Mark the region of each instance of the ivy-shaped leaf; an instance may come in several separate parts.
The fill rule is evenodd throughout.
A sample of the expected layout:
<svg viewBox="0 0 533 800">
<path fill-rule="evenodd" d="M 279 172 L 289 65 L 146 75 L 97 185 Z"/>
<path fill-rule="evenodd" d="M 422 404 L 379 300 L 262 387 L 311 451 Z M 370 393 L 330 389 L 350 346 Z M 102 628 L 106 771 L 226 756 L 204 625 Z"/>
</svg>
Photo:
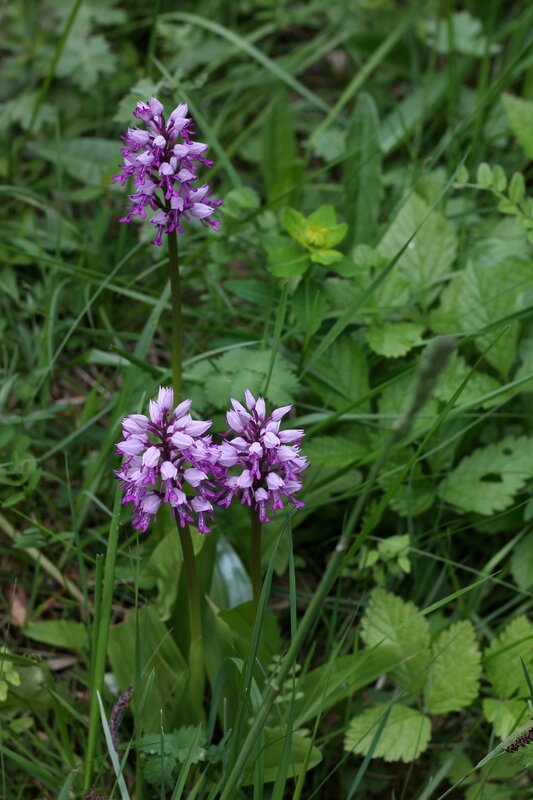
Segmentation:
<svg viewBox="0 0 533 800">
<path fill-rule="evenodd" d="M 487 516 L 506 509 L 512 505 L 515 496 L 533 474 L 533 453 L 532 440 L 526 436 L 518 437 L 509 436 L 498 442 L 476 450 L 470 455 L 464 458 L 460 463 L 445 479 L 438 487 L 438 495 L 446 502 L 464 511 L 473 512 Z"/>
<path fill-rule="evenodd" d="M 500 698 L 508 699 L 516 695 L 520 697 L 528 697 L 528 689 L 520 660 L 521 656 L 530 675 L 533 675 L 533 627 L 525 615 L 514 619 L 491 644 L 484 652 L 485 673 L 495 692 Z"/>
<path fill-rule="evenodd" d="M 473 626 L 469 621 L 461 621 L 452 625 L 437 636 L 432 646 L 432 659 L 429 669 L 425 692 L 427 710 L 435 715 L 459 710 L 471 704 L 478 695 L 481 672 L 481 655 Z"/>
<path fill-rule="evenodd" d="M 430 720 L 416 709 L 399 704 L 395 704 L 391 709 L 383 730 L 375 746 L 372 755 L 375 759 L 380 757 L 389 762 L 402 761 L 407 763 L 416 759 L 428 746 L 431 733 Z M 344 744 L 345 751 L 365 755 L 369 752 L 380 723 L 388 708 L 388 703 L 378 703 L 353 719 L 349 724 L 345 737 Z"/>
<path fill-rule="evenodd" d="M 375 589 L 372 593 L 362 621 L 361 636 L 367 647 L 379 646 L 390 649 L 406 659 L 404 663 L 395 668 L 391 674 L 400 686 L 414 693 L 420 689 L 427 676 L 427 669 L 430 659 L 430 639 L 428 623 L 425 618 L 419 615 L 417 606 L 381 589 Z"/>
</svg>

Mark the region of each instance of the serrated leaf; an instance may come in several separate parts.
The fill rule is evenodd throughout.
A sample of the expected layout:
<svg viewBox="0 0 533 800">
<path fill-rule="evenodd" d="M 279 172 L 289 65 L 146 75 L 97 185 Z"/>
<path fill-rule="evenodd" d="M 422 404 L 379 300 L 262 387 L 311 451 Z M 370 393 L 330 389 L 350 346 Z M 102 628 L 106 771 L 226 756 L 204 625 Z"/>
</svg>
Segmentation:
<svg viewBox="0 0 533 800">
<path fill-rule="evenodd" d="M 202 374 L 203 388 L 207 399 L 216 409 L 227 409 L 229 396 L 234 396 L 242 399 L 246 387 L 254 394 L 261 394 L 270 366 L 271 355 L 269 351 L 258 351 L 254 349 L 244 349 L 239 348 L 228 352 L 211 363 L 207 372 L 204 367 Z M 292 365 L 282 355 L 278 353 L 272 372 L 271 378 L 266 396 L 268 401 L 275 405 L 284 405 L 293 403 L 298 389 L 298 382 L 294 374 Z"/>
<path fill-rule="evenodd" d="M 473 626 L 469 621 L 461 621 L 452 625 L 437 636 L 432 646 L 432 659 L 429 669 L 425 693 L 427 710 L 435 715 L 459 710 L 471 704 L 478 695 L 481 672 L 481 655 Z"/>
<path fill-rule="evenodd" d="M 460 463 L 444 480 L 438 487 L 438 495 L 448 503 L 464 511 L 473 512 L 487 516 L 506 509 L 512 505 L 515 496 L 533 474 L 533 453 L 532 440 L 525 436 L 517 438 L 510 436 L 498 442 L 476 450 L 469 456 L 465 457 Z"/>
<path fill-rule="evenodd" d="M 483 713 L 486 720 L 494 725 L 494 730 L 497 736 L 501 739 L 507 738 L 524 719 L 525 704 L 523 700 L 503 700 L 491 698 L 485 698 L 482 703 Z"/>
<path fill-rule="evenodd" d="M 426 511 L 434 503 L 435 492 L 433 481 L 423 471 L 421 466 L 418 462 L 389 499 L 389 507 L 402 517 L 414 517 Z M 388 489 L 395 480 L 397 476 L 392 470 L 396 467 L 402 468 L 408 455 L 404 451 L 395 457 L 391 456 L 388 463 L 390 471 L 382 473 L 379 478 L 379 483 L 384 489 Z"/>
<path fill-rule="evenodd" d="M 416 759 L 428 746 L 431 733 L 430 720 L 416 709 L 407 707 L 401 704 L 395 704 L 391 709 L 381 735 L 373 751 L 372 757 L 376 758 L 380 757 L 389 762 L 400 761 L 408 763 Z M 365 755 L 369 752 L 381 720 L 388 709 L 388 703 L 378 703 L 350 721 L 345 737 L 344 744 L 345 751 Z"/>
<path fill-rule="evenodd" d="M 400 210 L 378 246 L 378 253 L 388 261 L 393 259 L 413 234 L 419 225 L 423 223 L 421 228 L 399 259 L 395 267 L 408 280 L 410 295 L 426 307 L 432 302 L 435 292 L 430 290 L 450 269 L 455 258 L 457 247 L 457 239 L 453 226 L 435 209 L 430 214 L 430 208 L 418 195 L 411 195 Z"/>
<path fill-rule="evenodd" d="M 443 54 L 449 54 L 453 57 L 456 52 L 482 58 L 486 53 L 497 54 L 502 46 L 486 38 L 481 21 L 473 16 L 467 11 L 459 11 L 451 15 L 447 24 L 435 17 L 425 20 L 423 26 L 427 44 Z"/>
<path fill-rule="evenodd" d="M 524 150 L 528 158 L 533 158 L 533 102 L 504 93 L 502 96 L 503 103 L 510 127 L 519 144 Z"/>
<path fill-rule="evenodd" d="M 326 406 L 330 405 L 335 408 L 343 408 L 346 404 L 366 395 L 369 391 L 368 378 L 368 366 L 366 358 L 358 342 L 352 336 L 345 335 L 338 338 L 323 357 L 316 363 L 316 371 L 325 381 L 320 383 L 314 376 L 307 378 L 322 398 Z M 366 404 L 358 407 L 362 411 Z"/>
<path fill-rule="evenodd" d="M 404 414 L 412 399 L 416 389 L 417 378 L 411 374 L 401 377 L 385 388 L 380 395 L 378 403 L 379 413 L 384 416 L 389 426 Z M 415 436 L 429 426 L 437 413 L 438 405 L 436 401 L 431 399 L 416 416 L 410 436 Z"/>
<path fill-rule="evenodd" d="M 467 377 L 469 378 L 456 402 L 460 405 L 474 403 L 480 398 L 500 388 L 501 384 L 493 377 L 477 368 L 473 373 L 462 356 L 454 352 L 445 368 L 439 376 L 438 381 L 433 393 L 435 397 L 445 403 L 449 401 Z M 480 402 L 482 408 L 492 405 L 491 401 Z"/>
<path fill-rule="evenodd" d="M 430 325 L 436 333 L 447 333 L 458 330 L 470 333 L 492 325 L 521 308 L 525 301 L 525 293 L 531 284 L 531 266 L 529 262 L 516 258 L 508 258 L 501 262 L 482 265 L 470 262 L 465 270 L 456 277 L 442 293 L 440 307 L 430 314 Z M 502 330 L 495 327 L 491 332 L 476 338 L 476 345 L 480 352 L 486 352 L 486 360 L 507 377 L 515 361 L 516 356 L 518 329 L 517 323 L 507 323 Z"/>
<path fill-rule="evenodd" d="M 343 183 L 345 199 L 345 214 L 349 224 L 349 230 L 344 248 L 349 252 L 354 244 L 371 243 L 375 241 L 383 191 L 381 176 L 382 168 L 382 156 L 379 141 L 379 118 L 376 105 L 370 94 L 362 93 L 358 99 L 348 128 L 346 146 L 347 155 L 343 166 Z"/>
<path fill-rule="evenodd" d="M 103 77 L 114 72 L 116 68 L 116 57 L 110 48 L 108 41 L 100 34 L 83 37 L 85 38 L 71 37 L 67 38 L 66 45 L 56 67 L 56 72 L 60 77 L 67 78 L 82 90 L 86 91 L 96 86 Z"/>
<path fill-rule="evenodd" d="M 366 331 L 366 339 L 369 345 L 374 352 L 387 358 L 397 358 L 404 355 L 410 351 L 420 340 L 424 330 L 424 324 L 405 321 L 372 326 Z"/>
<path fill-rule="evenodd" d="M 533 626 L 525 615 L 514 619 L 491 644 L 484 652 L 485 673 L 492 686 L 494 691 L 500 698 L 508 699 L 516 695 L 526 698 L 529 694 L 520 659 L 522 658 L 529 673 L 533 675 Z"/>
<path fill-rule="evenodd" d="M 415 693 L 421 686 L 426 677 L 426 671 L 430 658 L 430 642 L 429 627 L 426 619 L 418 614 L 417 606 L 381 589 L 375 589 L 372 593 L 361 624 L 361 636 L 367 647 L 385 647 L 406 659 L 405 663 L 395 668 L 391 674 L 401 687 Z"/>
</svg>

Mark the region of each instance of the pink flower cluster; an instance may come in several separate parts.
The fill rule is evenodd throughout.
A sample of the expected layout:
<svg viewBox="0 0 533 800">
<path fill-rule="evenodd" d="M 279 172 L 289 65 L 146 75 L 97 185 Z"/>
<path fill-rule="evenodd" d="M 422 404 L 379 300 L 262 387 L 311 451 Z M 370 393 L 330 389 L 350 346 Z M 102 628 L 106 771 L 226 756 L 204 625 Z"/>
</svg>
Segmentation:
<svg viewBox="0 0 533 800">
<path fill-rule="evenodd" d="M 131 204 L 121 222 L 130 222 L 136 214 L 145 220 L 147 207 L 157 212 L 150 220 L 158 229 L 154 245 L 161 245 L 163 234 L 174 231 L 183 232 L 182 221 L 194 217 L 215 230 L 219 229 L 220 221 L 212 219 L 213 214 L 223 201 L 211 199 L 208 184 L 197 185 L 197 172 L 199 163 L 209 168 L 213 164 L 203 156 L 208 145 L 193 140 L 192 121 L 187 115 L 189 107 L 184 103 L 177 106 L 166 120 L 164 113 L 164 106 L 153 96 L 149 103 L 139 102 L 133 115 L 145 124 L 146 129 L 135 127 L 129 128 L 123 139 L 125 146 L 121 151 L 124 159 L 120 174 L 114 176 L 113 181 L 124 185 L 129 178 L 133 178 L 135 190 L 129 197 Z"/>
<path fill-rule="evenodd" d="M 292 407 L 287 406 L 274 410 L 267 418 L 264 398 L 255 399 L 249 391 L 245 392 L 246 407 L 232 398 L 232 409 L 226 414 L 230 429 L 224 436 L 221 444 L 214 443 L 208 432 L 212 422 L 193 420 L 189 412 L 192 401 L 184 400 L 175 409 L 173 389 L 160 388 L 157 400 L 149 402 L 149 416 L 134 413 L 122 420 L 123 439 L 117 445 L 117 452 L 123 456 L 122 467 L 114 473 L 122 483 L 124 503 L 133 503 L 133 524 L 136 529 L 146 531 L 163 503 L 168 504 L 182 527 L 189 523 L 195 524 L 201 533 L 208 533 L 215 502 L 228 508 L 234 498 L 256 509 L 261 522 L 269 522 L 269 514 L 284 507 L 284 500 L 298 507 L 304 506 L 294 495 L 302 488 L 301 474 L 307 465 L 307 459 L 299 454 L 304 433 L 301 429 L 280 431 L 280 422 Z"/>
</svg>

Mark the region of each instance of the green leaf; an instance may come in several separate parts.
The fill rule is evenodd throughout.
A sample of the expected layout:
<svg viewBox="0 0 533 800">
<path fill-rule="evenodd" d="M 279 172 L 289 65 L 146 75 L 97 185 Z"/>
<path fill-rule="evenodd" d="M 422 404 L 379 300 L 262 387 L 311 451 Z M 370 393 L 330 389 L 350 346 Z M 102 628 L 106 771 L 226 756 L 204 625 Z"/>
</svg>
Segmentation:
<svg viewBox="0 0 533 800">
<path fill-rule="evenodd" d="M 126 124 L 133 124 L 133 111 L 138 101 L 144 101 L 148 98 L 159 95 L 162 84 L 162 81 L 156 82 L 146 78 L 138 80 L 118 104 L 118 108 L 113 118 L 114 121 Z"/>
<path fill-rule="evenodd" d="M 493 176 L 491 167 L 486 162 L 482 162 L 478 167 L 476 174 L 476 179 L 478 184 L 483 188 L 490 188 L 493 183 Z"/>
<path fill-rule="evenodd" d="M 417 710 L 397 703 L 392 707 L 381 736 L 377 742 L 372 754 L 373 758 L 382 757 L 386 762 L 402 761 L 408 763 L 415 760 L 419 755 L 427 749 L 431 734 L 430 720 Z M 344 749 L 349 752 L 366 755 L 369 751 L 380 722 L 389 707 L 387 703 L 378 703 L 353 719 L 349 724 L 344 741 Z"/>
<path fill-rule="evenodd" d="M 86 627 L 83 624 L 66 620 L 52 620 L 31 623 L 22 629 L 25 636 L 35 641 L 55 647 L 71 650 L 80 651 L 87 647 L 88 643 L 88 639 Z"/>
<path fill-rule="evenodd" d="M 504 375 L 508 375 L 515 361 L 517 345 L 518 323 L 506 323 L 503 331 L 496 326 L 499 320 L 508 316 L 519 310 L 525 302 L 525 293 L 531 284 L 531 270 L 530 263 L 518 258 L 508 258 L 501 262 L 482 265 L 470 262 L 464 271 L 457 276 L 442 293 L 440 307 L 430 314 L 430 325 L 436 333 L 447 333 L 458 330 L 470 333 L 490 326 L 494 326 L 490 332 L 476 338 L 476 344 L 479 351 L 486 352 L 486 360 Z"/>
<path fill-rule="evenodd" d="M 346 157 L 343 170 L 343 183 L 345 199 L 345 215 L 349 223 L 349 230 L 345 245 L 346 250 L 350 251 L 354 244 L 375 243 L 378 226 L 378 220 L 383 193 L 382 174 L 382 156 L 379 141 L 379 119 L 376 104 L 368 93 L 360 93 L 348 128 L 346 146 Z"/>
<path fill-rule="evenodd" d="M 119 687 L 124 690 L 134 681 L 137 673 L 147 676 L 154 668 L 155 677 L 144 711 L 142 721 L 142 731 L 159 731 L 161 722 L 160 711 L 175 713 L 175 709 L 186 709 L 186 688 L 188 680 L 188 668 L 186 662 L 172 636 L 171 632 L 160 619 L 154 607 L 147 606 L 127 614 L 125 622 L 111 627 L 109 633 L 108 656 Z M 139 637 L 137 642 L 137 630 Z"/>
<path fill-rule="evenodd" d="M 435 497 L 435 491 L 432 479 L 425 473 L 418 462 L 397 488 L 389 500 L 389 507 L 402 517 L 413 517 L 421 514 L 431 506 Z M 404 450 L 396 456 L 391 455 L 388 464 L 390 471 L 383 472 L 378 479 L 381 487 L 388 489 L 396 479 L 397 475 L 391 471 L 395 468 L 402 468 L 408 455 Z"/>
<path fill-rule="evenodd" d="M 398 322 L 372 326 L 366 331 L 366 339 L 369 345 L 374 352 L 387 358 L 397 358 L 406 354 L 420 341 L 424 330 L 424 325 L 419 323 L 409 322 Z"/>
<path fill-rule="evenodd" d="M 28 144 L 28 148 L 35 155 L 54 164 L 59 164 L 64 171 L 81 183 L 100 186 L 109 184 L 120 160 L 120 146 L 116 141 L 92 137 L 79 137 L 60 142 L 35 142 Z"/>
<path fill-rule="evenodd" d="M 295 725 L 299 727 L 353 694 L 377 679 L 381 675 L 391 672 L 402 659 L 385 648 L 378 647 L 357 652 L 353 654 L 337 656 L 334 660 L 313 669 L 298 681 L 297 687 L 299 695 L 295 702 Z"/>
<path fill-rule="evenodd" d="M 524 175 L 520 172 L 515 172 L 510 181 L 508 193 L 510 201 L 514 204 L 520 203 L 524 200 L 526 192 Z M 517 209 L 513 209 L 510 213 L 517 213 Z"/>
<path fill-rule="evenodd" d="M 261 240 L 267 253 L 267 268 L 270 273 L 276 277 L 281 278 L 286 278 L 295 277 L 304 274 L 307 270 L 309 266 L 309 256 L 298 244 L 283 236 L 271 235 L 263 235 Z"/>
<path fill-rule="evenodd" d="M 502 740 L 508 737 L 520 723 L 524 721 L 525 716 L 524 712 L 528 710 L 523 700 L 503 700 L 491 698 L 485 698 L 482 703 L 483 713 L 487 721 L 494 724 L 494 730 L 497 736 Z"/>
<path fill-rule="evenodd" d="M 262 139 L 262 150 L 261 169 L 265 186 L 268 202 L 273 209 L 277 210 L 289 204 L 296 192 L 301 178 L 302 168 L 297 152 L 297 144 L 291 108 L 284 93 L 279 93 L 271 103 L 266 122 Z"/>
<path fill-rule="evenodd" d="M 419 615 L 417 606 L 381 589 L 375 589 L 372 593 L 361 624 L 361 636 L 367 647 L 381 647 L 405 659 L 405 663 L 395 668 L 391 674 L 400 686 L 414 693 L 421 687 L 427 675 L 426 671 L 430 660 L 430 639 L 428 621 Z"/>
<path fill-rule="evenodd" d="M 343 259 L 343 255 L 338 251 L 330 249 L 313 249 L 310 253 L 310 257 L 311 261 L 328 267 Z"/>
<path fill-rule="evenodd" d="M 322 436 L 314 437 L 304 443 L 303 452 L 308 458 L 310 462 L 313 466 L 318 466 L 340 470 L 357 461 L 365 457 L 368 451 L 368 447 L 361 442 L 353 441 L 346 437 L 324 435 Z"/>
<path fill-rule="evenodd" d="M 255 190 L 249 187 L 242 186 L 232 189 L 225 195 L 222 209 L 223 213 L 232 218 L 238 220 L 243 220 L 260 207 L 260 200 L 259 196 Z"/>
<path fill-rule="evenodd" d="M 283 757 L 284 743 L 288 732 L 283 728 L 264 728 L 264 747 L 263 754 L 264 758 L 263 779 L 265 783 L 272 783 L 276 780 Z M 291 747 L 287 777 L 297 777 L 306 766 L 308 771 L 321 762 L 322 756 L 319 749 L 310 742 L 309 738 L 293 732 L 291 736 Z M 255 780 L 253 767 L 245 774 L 243 785 L 251 786 Z M 253 757 L 254 762 L 256 757 L 254 752 Z M 311 747 L 311 752 L 308 758 L 308 754 Z"/>
<path fill-rule="evenodd" d="M 502 100 L 511 130 L 528 158 L 533 158 L 533 102 L 504 93 L 502 96 Z"/>
<path fill-rule="evenodd" d="M 526 591 L 530 589 L 533 584 L 533 533 L 529 531 L 514 549 L 511 558 L 511 572 L 516 583 L 521 590 Z"/>
<path fill-rule="evenodd" d="M 399 259 L 395 268 L 408 280 L 411 296 L 425 308 L 432 302 L 435 293 L 431 290 L 440 279 L 448 273 L 455 258 L 457 247 L 457 239 L 453 226 L 435 209 L 430 214 L 430 208 L 418 195 L 411 195 L 407 200 L 393 221 L 377 248 L 380 255 L 388 261 L 394 258 L 421 223 L 426 220 L 417 234 Z"/>
<path fill-rule="evenodd" d="M 424 33 L 427 44 L 442 54 L 450 54 L 451 57 L 455 57 L 455 53 L 460 53 L 481 58 L 487 53 L 496 54 L 501 50 L 501 46 L 485 35 L 481 21 L 473 16 L 467 11 L 460 11 L 450 15 L 446 20 L 433 16 L 424 20 L 422 29 Z"/>
<path fill-rule="evenodd" d="M 323 320 L 326 308 L 325 297 L 319 284 L 309 280 L 303 280 L 297 288 L 291 299 L 291 306 L 292 312 L 296 318 L 305 334 L 307 339 L 317 332 Z"/>
<path fill-rule="evenodd" d="M 455 403 L 461 405 L 474 403 L 480 398 L 500 388 L 501 384 L 493 377 L 477 368 L 473 373 L 462 356 L 454 352 L 448 363 L 439 376 L 438 381 L 433 393 L 436 398 L 443 402 L 447 403 L 468 376 L 470 376 L 460 395 Z M 492 405 L 492 401 L 485 401 L 479 404 L 482 408 Z"/>
<path fill-rule="evenodd" d="M 308 380 L 315 388 L 322 398 L 325 405 L 335 408 L 343 408 L 346 404 L 366 395 L 369 391 L 368 376 L 368 365 L 364 354 L 356 339 L 347 334 L 338 338 L 323 357 L 315 365 L 316 372 L 324 379 L 324 383 L 318 381 L 315 376 L 309 376 Z M 362 411 L 366 404 L 357 407 Z"/>
<path fill-rule="evenodd" d="M 437 636 L 432 646 L 432 659 L 429 669 L 425 692 L 427 711 L 434 714 L 440 714 L 459 710 L 471 704 L 478 696 L 481 671 L 481 655 L 473 626 L 469 621 L 461 621 L 452 625 Z"/>
<path fill-rule="evenodd" d="M 533 627 L 526 616 L 519 616 L 513 620 L 491 644 L 484 652 L 485 673 L 495 692 L 500 698 L 508 699 L 515 695 L 526 698 L 529 694 L 520 660 L 522 656 L 529 674 L 533 673 Z"/>
<path fill-rule="evenodd" d="M 448 503 L 464 511 L 473 512 L 487 516 L 506 509 L 512 505 L 515 496 L 533 474 L 533 455 L 532 440 L 525 436 L 517 438 L 510 436 L 498 442 L 476 450 L 469 456 L 465 457 L 455 469 L 447 475 L 438 488 L 438 495 Z"/>
</svg>

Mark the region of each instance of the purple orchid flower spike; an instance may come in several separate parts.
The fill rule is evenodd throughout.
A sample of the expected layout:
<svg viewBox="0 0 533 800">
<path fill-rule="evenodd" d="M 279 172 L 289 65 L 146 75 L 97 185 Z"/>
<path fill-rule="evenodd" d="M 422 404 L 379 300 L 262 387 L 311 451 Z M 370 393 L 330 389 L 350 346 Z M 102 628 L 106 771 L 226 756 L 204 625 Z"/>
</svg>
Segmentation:
<svg viewBox="0 0 533 800">
<path fill-rule="evenodd" d="M 303 503 L 294 496 L 302 487 L 301 474 L 307 465 L 307 459 L 299 454 L 304 432 L 300 429 L 280 430 L 280 421 L 293 407 L 287 406 L 276 409 L 267 417 L 264 399 L 260 397 L 256 400 L 250 391 L 245 390 L 246 408 L 235 399 L 231 399 L 232 409 L 226 415 L 230 431 L 226 434 L 224 443 L 219 448 L 219 464 L 226 472 L 220 479 L 225 489 L 217 502 L 227 508 L 236 496 L 240 497 L 241 503 L 254 506 L 262 523 L 270 521 L 268 514 L 284 507 L 284 499 L 298 507 L 303 507 Z"/>
<path fill-rule="evenodd" d="M 157 399 L 149 402 L 149 416 L 134 413 L 122 420 L 123 439 L 117 445 L 117 452 L 124 457 L 121 469 L 114 473 L 121 482 L 124 492 L 123 503 L 133 503 L 133 523 L 135 528 L 145 532 L 163 504 L 168 503 L 182 528 L 188 523 L 195 523 L 201 533 L 209 533 L 209 528 L 206 519 L 211 517 L 213 510 L 211 499 L 216 495 L 208 476 L 218 458 L 218 451 L 211 441 L 211 436 L 205 435 L 211 425 L 210 421 L 194 421 L 189 413 L 191 401 L 186 399 L 173 410 L 174 396 L 173 389 L 161 387 Z"/>
<path fill-rule="evenodd" d="M 149 219 L 159 229 L 153 244 L 161 246 L 163 234 L 174 231 L 183 232 L 182 221 L 193 217 L 217 231 L 221 222 L 212 218 L 213 213 L 222 204 L 222 200 L 212 200 L 207 184 L 197 185 L 197 172 L 199 163 L 209 168 L 212 164 L 204 155 L 208 145 L 193 140 L 192 120 L 188 116 L 188 106 L 183 103 L 177 106 L 166 120 L 164 114 L 164 106 L 153 96 L 149 103 L 139 102 L 133 115 L 145 124 L 146 130 L 136 127 L 129 128 L 123 139 L 125 146 L 121 151 L 124 159 L 120 174 L 114 176 L 113 181 L 124 185 L 129 178 L 133 178 L 135 190 L 129 197 L 131 204 L 121 222 L 130 222 L 136 214 L 145 220 L 148 207 L 157 213 Z"/>
</svg>

